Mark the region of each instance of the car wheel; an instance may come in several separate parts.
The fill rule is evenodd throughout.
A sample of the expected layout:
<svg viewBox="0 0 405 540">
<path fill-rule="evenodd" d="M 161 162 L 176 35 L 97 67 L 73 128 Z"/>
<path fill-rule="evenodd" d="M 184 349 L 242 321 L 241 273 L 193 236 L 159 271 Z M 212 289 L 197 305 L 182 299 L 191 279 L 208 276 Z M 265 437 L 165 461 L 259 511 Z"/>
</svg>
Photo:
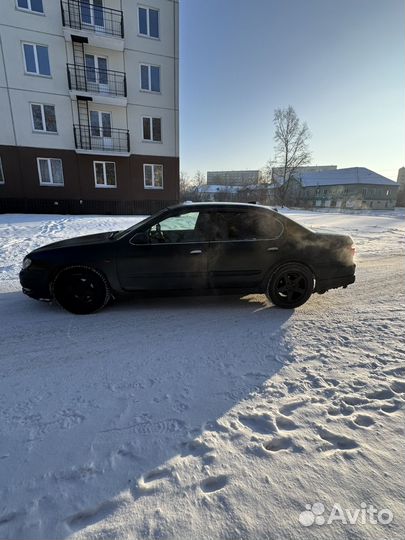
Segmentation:
<svg viewBox="0 0 405 540">
<path fill-rule="evenodd" d="M 284 308 L 294 308 L 302 305 L 309 299 L 314 289 L 314 276 L 308 267 L 298 263 L 289 263 L 282 266 L 275 271 L 270 278 L 266 292 L 266 295 L 276 306 Z"/>
<path fill-rule="evenodd" d="M 75 314 L 90 314 L 103 308 L 108 302 L 111 296 L 110 289 L 107 281 L 101 273 L 94 269 L 82 266 L 64 268 L 57 275 L 52 286 L 53 295 L 59 305 L 68 311 Z"/>
</svg>

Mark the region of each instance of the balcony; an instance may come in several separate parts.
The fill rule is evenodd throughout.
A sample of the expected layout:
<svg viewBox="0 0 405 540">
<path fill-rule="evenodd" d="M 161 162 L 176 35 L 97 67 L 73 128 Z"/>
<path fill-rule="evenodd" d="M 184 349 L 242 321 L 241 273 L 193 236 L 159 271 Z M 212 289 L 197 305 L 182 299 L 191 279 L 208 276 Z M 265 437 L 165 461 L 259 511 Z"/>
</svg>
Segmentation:
<svg viewBox="0 0 405 540">
<path fill-rule="evenodd" d="M 94 96 L 94 102 L 107 103 L 125 106 L 127 103 L 127 96 L 126 75 L 122 72 L 74 64 L 67 64 L 67 72 L 69 88 L 72 92 L 79 92 L 85 95 Z"/>
<path fill-rule="evenodd" d="M 130 144 L 129 131 L 121 129 L 101 127 L 88 125 L 74 125 L 74 134 L 77 153 L 81 153 L 115 155 L 129 155 L 130 149 Z"/>
<path fill-rule="evenodd" d="M 61 0 L 61 4 L 62 22 L 64 27 L 65 37 L 67 40 L 71 39 L 71 28 L 75 31 L 74 33 L 84 37 L 89 37 L 89 43 L 98 47 L 109 48 L 123 51 L 124 25 L 122 11 L 96 5 L 88 0 Z"/>
</svg>

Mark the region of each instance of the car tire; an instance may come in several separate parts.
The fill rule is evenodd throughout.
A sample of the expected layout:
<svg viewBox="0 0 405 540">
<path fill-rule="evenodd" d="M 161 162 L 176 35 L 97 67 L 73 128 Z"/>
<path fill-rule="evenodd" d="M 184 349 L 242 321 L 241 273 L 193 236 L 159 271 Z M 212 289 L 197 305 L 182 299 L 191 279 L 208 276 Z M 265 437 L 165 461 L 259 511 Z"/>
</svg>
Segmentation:
<svg viewBox="0 0 405 540">
<path fill-rule="evenodd" d="M 111 297 L 111 293 L 110 288 L 106 279 L 99 271 L 93 268 L 82 266 L 73 266 L 62 269 L 55 278 L 52 284 L 52 293 L 55 300 L 61 307 L 70 312 L 76 314 L 89 314 L 101 310 L 109 301 Z"/>
<path fill-rule="evenodd" d="M 288 263 L 281 266 L 273 272 L 269 280 L 266 292 L 266 297 L 275 305 L 282 308 L 295 308 L 304 304 L 310 297 L 314 290 L 314 277 L 311 270 L 303 264 L 297 263 Z"/>
</svg>

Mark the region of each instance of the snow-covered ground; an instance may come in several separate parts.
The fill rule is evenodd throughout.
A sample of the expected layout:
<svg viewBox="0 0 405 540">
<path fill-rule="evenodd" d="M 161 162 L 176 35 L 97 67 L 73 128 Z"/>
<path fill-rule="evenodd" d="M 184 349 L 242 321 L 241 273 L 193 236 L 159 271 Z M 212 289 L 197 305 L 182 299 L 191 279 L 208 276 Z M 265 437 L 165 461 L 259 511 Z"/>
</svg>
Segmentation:
<svg viewBox="0 0 405 540">
<path fill-rule="evenodd" d="M 288 215 L 310 227 L 351 233 L 357 245 L 357 281 L 352 287 L 315 296 L 295 312 L 273 308 L 262 296 L 203 298 L 155 298 L 117 303 L 97 314 L 84 317 L 73 316 L 54 306 L 27 299 L 19 290 L 17 275 L 23 256 L 35 247 L 61 238 L 130 226 L 137 217 L 0 215 L 0 301 L 1 323 L 0 368 L 0 538 L 15 539 L 41 538 L 126 539 L 162 538 L 169 539 L 398 539 L 403 537 L 405 508 L 404 406 L 405 402 L 404 284 L 404 252 L 405 214 L 398 213 L 361 216 L 290 211 Z M 359 512 L 356 523 L 344 523 L 346 513 L 330 524 L 325 523 L 334 504 Z M 369 506 L 394 513 L 391 523 L 389 512 L 380 514 L 380 522 L 373 525 Z M 317 517 L 305 506 L 320 503 L 314 507 Z"/>
</svg>

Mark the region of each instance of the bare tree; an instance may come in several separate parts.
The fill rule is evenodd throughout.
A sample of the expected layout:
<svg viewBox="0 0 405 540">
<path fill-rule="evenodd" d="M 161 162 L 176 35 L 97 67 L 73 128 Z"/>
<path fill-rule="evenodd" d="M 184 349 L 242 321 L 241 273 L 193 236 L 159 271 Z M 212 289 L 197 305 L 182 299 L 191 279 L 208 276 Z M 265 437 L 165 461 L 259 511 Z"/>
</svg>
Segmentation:
<svg viewBox="0 0 405 540">
<path fill-rule="evenodd" d="M 276 166 L 279 173 L 275 180 L 279 184 L 280 202 L 284 204 L 288 195 L 290 184 L 290 179 L 299 167 L 303 166 L 309 163 L 311 159 L 311 153 L 309 149 L 309 140 L 311 136 L 308 126 L 305 122 L 301 122 L 292 106 L 289 106 L 285 109 L 279 108 L 274 111 L 274 119 L 275 133 L 274 137 L 275 143 L 275 158 L 272 164 Z"/>
</svg>

